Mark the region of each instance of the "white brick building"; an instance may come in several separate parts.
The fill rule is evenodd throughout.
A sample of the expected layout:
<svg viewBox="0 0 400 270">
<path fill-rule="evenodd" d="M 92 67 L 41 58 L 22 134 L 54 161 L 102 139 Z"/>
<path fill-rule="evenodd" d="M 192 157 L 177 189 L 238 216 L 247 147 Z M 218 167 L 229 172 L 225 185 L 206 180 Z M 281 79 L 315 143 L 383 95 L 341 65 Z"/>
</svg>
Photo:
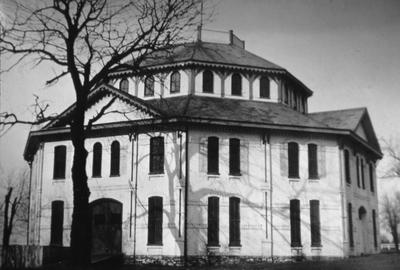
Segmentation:
<svg viewBox="0 0 400 270">
<path fill-rule="evenodd" d="M 97 255 L 122 253 L 130 258 L 197 258 L 209 255 L 267 258 L 278 256 L 305 256 L 342 257 L 379 252 L 378 240 L 379 230 L 375 169 L 376 162 L 382 155 L 367 112 L 365 108 L 309 114 L 307 103 L 313 92 L 286 70 L 245 50 L 244 44 L 230 32 L 230 44 L 197 42 L 175 46 L 170 55 L 162 54 L 143 63 L 141 73 L 136 73 L 125 67 L 109 76 L 108 81 L 90 93 L 86 119 L 90 119 L 106 104 L 114 100 L 104 116 L 95 124 L 85 143 L 88 151 L 87 170 L 92 210 L 92 254 Z M 29 244 L 56 247 L 69 246 L 72 205 L 72 185 L 70 168 L 72 163 L 73 147 L 69 139 L 68 118 L 74 109 L 74 104 L 63 113 L 61 118 L 36 131 L 30 133 L 25 152 L 26 161 L 32 162 L 32 178 Z"/>
</svg>

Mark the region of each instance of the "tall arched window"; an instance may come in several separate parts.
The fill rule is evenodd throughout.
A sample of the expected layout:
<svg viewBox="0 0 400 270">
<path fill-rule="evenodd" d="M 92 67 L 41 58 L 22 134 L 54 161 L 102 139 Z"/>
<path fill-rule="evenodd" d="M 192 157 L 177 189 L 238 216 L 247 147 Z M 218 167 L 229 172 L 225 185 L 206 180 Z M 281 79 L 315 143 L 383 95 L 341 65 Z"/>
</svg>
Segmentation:
<svg viewBox="0 0 400 270">
<path fill-rule="evenodd" d="M 54 245 L 61 246 L 63 245 L 63 229 L 64 207 L 64 202 L 62 201 L 56 200 L 58 201 L 53 201 L 51 205 L 51 218 L 50 241 L 50 245 Z"/>
<path fill-rule="evenodd" d="M 309 175 L 309 179 L 317 179 L 318 177 L 318 162 L 317 149 L 317 145 L 315 144 L 308 144 L 308 165 Z"/>
<path fill-rule="evenodd" d="M 237 96 L 241 96 L 242 94 L 242 78 L 240 74 L 236 73 L 235 72 L 232 76 L 231 83 L 231 89 L 232 93 L 230 94 Z"/>
<path fill-rule="evenodd" d="M 320 222 L 320 209 L 319 204 L 320 206 L 319 200 L 310 200 L 310 209 L 311 239 L 311 246 L 317 246 L 317 247 L 321 246 L 321 236 L 320 227 L 321 229 Z"/>
<path fill-rule="evenodd" d="M 207 154 L 208 164 L 208 174 L 218 174 L 219 172 L 219 141 L 217 137 L 209 137 L 208 140 Z"/>
<path fill-rule="evenodd" d="M 66 146 L 62 145 L 61 145 L 54 147 L 54 158 L 53 177 L 55 179 L 65 179 L 66 161 Z"/>
<path fill-rule="evenodd" d="M 240 246 L 240 198 L 234 197 L 230 197 L 229 200 L 229 246 Z"/>
<path fill-rule="evenodd" d="M 206 93 L 212 93 L 214 92 L 213 81 L 214 83 L 214 78 L 213 73 L 209 70 L 205 70 L 203 73 L 203 92 Z"/>
<path fill-rule="evenodd" d="M 208 200 L 208 230 L 207 228 L 208 236 L 208 245 L 211 246 L 215 246 L 219 245 L 219 198 L 217 197 L 209 197 Z"/>
<path fill-rule="evenodd" d="M 93 156 L 92 173 L 92 177 L 101 177 L 102 161 L 102 147 L 101 143 L 97 142 L 96 142 L 93 147 Z"/>
<path fill-rule="evenodd" d="M 162 245 L 162 236 L 163 230 L 162 226 L 163 222 L 163 198 L 158 196 L 152 196 L 154 197 L 149 197 L 148 202 L 148 245 Z"/>
<path fill-rule="evenodd" d="M 150 139 L 150 173 L 153 174 L 159 174 L 164 173 L 164 138 L 162 137 L 154 137 Z"/>
<path fill-rule="evenodd" d="M 266 76 L 262 76 L 260 80 L 260 98 L 270 98 L 270 81 L 268 77 Z"/>
<path fill-rule="evenodd" d="M 299 148 L 298 144 L 294 142 L 290 142 L 289 144 L 288 142 L 288 174 L 289 178 L 299 178 Z"/>
<path fill-rule="evenodd" d="M 148 76 L 145 78 L 144 95 L 145 96 L 154 96 L 154 77 L 152 76 Z"/>
<path fill-rule="evenodd" d="M 179 71 L 175 71 L 171 74 L 170 79 L 170 93 L 179 93 L 180 91 L 180 85 L 181 77 Z"/>
<path fill-rule="evenodd" d="M 374 168 L 372 163 L 369 164 L 369 169 L 370 185 L 370 191 L 373 192 L 374 192 Z"/>
<path fill-rule="evenodd" d="M 120 174 L 120 145 L 118 141 L 113 141 L 111 145 L 111 157 L 110 172 L 110 176 L 119 176 Z"/>
<path fill-rule="evenodd" d="M 240 175 L 240 140 L 235 138 L 230 138 L 229 143 L 229 174 L 232 175 Z"/>
<path fill-rule="evenodd" d="M 300 201 L 296 199 L 292 199 L 294 200 L 290 200 L 290 217 L 291 237 L 291 245 L 292 247 L 296 247 L 301 246 L 301 230 L 300 209 Z"/>
<path fill-rule="evenodd" d="M 125 78 L 120 81 L 120 85 L 119 86 L 121 91 L 128 92 L 129 88 L 129 83 L 128 79 Z"/>
<path fill-rule="evenodd" d="M 351 184 L 351 180 L 350 167 L 350 159 L 349 152 L 346 148 L 344 151 L 344 159 L 345 175 L 346 183 Z"/>
<path fill-rule="evenodd" d="M 353 227 L 352 210 L 352 204 L 350 203 L 348 203 L 347 211 L 348 219 L 348 227 L 349 239 L 349 243 L 350 247 L 354 247 Z"/>
</svg>

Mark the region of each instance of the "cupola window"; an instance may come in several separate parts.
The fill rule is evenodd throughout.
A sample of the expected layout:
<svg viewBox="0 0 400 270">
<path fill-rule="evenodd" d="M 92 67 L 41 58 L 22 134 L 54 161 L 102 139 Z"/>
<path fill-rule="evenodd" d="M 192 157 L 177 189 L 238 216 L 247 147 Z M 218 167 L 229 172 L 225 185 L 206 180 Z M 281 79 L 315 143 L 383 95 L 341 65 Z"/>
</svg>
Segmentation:
<svg viewBox="0 0 400 270">
<path fill-rule="evenodd" d="M 260 98 L 270 98 L 270 82 L 268 77 L 264 76 L 260 78 Z"/>
<path fill-rule="evenodd" d="M 144 96 L 154 96 L 154 77 L 152 76 L 147 76 L 145 80 L 145 85 Z"/>
<path fill-rule="evenodd" d="M 119 87 L 121 91 L 128 92 L 129 88 L 129 83 L 128 79 L 125 78 L 121 80 L 120 83 Z"/>
<path fill-rule="evenodd" d="M 179 93 L 180 91 L 180 83 L 181 77 L 179 71 L 175 71 L 171 74 L 170 81 L 170 93 Z"/>
<path fill-rule="evenodd" d="M 205 70 L 203 73 L 203 93 L 212 93 L 214 92 L 213 81 L 214 83 L 214 78 L 213 73 L 209 70 Z"/>
<path fill-rule="evenodd" d="M 231 84 L 232 95 L 237 96 L 241 96 L 242 94 L 242 78 L 240 74 L 236 73 L 235 72 L 232 76 L 231 82 L 232 86 Z"/>
</svg>

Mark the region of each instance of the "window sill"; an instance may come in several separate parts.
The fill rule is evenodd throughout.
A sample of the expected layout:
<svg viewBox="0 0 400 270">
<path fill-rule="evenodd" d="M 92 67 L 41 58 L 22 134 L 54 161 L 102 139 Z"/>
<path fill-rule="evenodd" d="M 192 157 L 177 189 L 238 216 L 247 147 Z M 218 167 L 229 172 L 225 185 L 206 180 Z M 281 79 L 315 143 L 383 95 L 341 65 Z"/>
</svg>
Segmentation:
<svg viewBox="0 0 400 270">
<path fill-rule="evenodd" d="M 149 180 L 154 180 L 162 178 L 166 177 L 165 176 L 165 174 L 163 173 L 161 174 L 149 174 L 148 176 Z"/>
<path fill-rule="evenodd" d="M 148 242 L 147 247 L 154 248 L 162 248 L 163 246 L 163 244 L 162 243 L 158 244 L 149 244 Z"/>
<path fill-rule="evenodd" d="M 54 181 L 63 181 L 67 178 L 63 177 L 65 178 L 53 178 Z"/>
<path fill-rule="evenodd" d="M 239 175 L 240 176 L 229 175 L 229 180 L 236 181 L 237 179 L 237 181 L 241 180 L 241 176 Z"/>
<path fill-rule="evenodd" d="M 299 182 L 300 180 L 300 178 L 298 177 L 295 178 L 289 177 L 289 182 Z"/>
<path fill-rule="evenodd" d="M 110 177 L 120 177 L 120 175 L 118 174 L 112 174 L 114 175 L 110 175 Z"/>
<path fill-rule="evenodd" d="M 220 175 L 218 174 L 208 174 L 207 177 L 208 180 L 213 181 L 218 180 L 220 179 Z"/>
<path fill-rule="evenodd" d="M 98 179 L 103 177 L 101 176 L 93 176 L 90 178 L 93 178 Z M 110 177 L 111 177 L 111 176 L 110 175 Z"/>
<path fill-rule="evenodd" d="M 322 249 L 322 245 L 320 244 L 316 245 L 311 245 L 311 249 Z"/>
<path fill-rule="evenodd" d="M 241 176 L 242 175 L 239 171 L 239 173 L 229 173 L 229 176 L 233 176 L 233 177 L 237 176 Z"/>
</svg>

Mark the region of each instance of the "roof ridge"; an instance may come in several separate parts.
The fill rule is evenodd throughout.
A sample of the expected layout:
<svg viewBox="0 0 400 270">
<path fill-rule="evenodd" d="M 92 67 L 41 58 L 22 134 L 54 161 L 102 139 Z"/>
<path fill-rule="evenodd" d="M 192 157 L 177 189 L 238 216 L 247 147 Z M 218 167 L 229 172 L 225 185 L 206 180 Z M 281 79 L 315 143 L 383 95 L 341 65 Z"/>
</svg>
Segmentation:
<svg viewBox="0 0 400 270">
<path fill-rule="evenodd" d="M 365 110 L 363 111 L 367 110 L 367 107 L 357 107 L 353 108 L 344 109 L 334 110 L 323 111 L 308 113 L 309 114 L 316 114 L 325 113 L 338 112 L 342 112 L 356 110 Z"/>
</svg>

